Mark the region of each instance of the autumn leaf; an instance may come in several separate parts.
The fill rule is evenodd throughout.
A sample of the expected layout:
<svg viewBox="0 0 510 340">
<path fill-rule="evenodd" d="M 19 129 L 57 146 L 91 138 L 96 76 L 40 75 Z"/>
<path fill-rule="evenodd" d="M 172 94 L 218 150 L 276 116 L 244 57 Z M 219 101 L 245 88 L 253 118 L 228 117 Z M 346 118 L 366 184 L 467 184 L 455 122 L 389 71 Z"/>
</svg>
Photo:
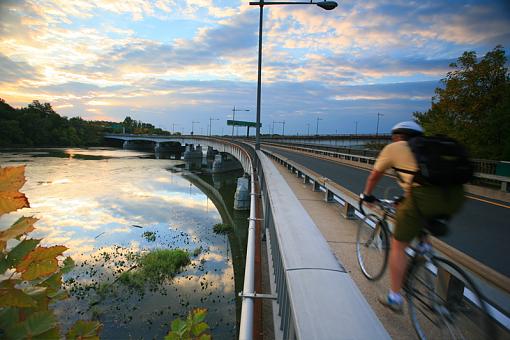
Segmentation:
<svg viewBox="0 0 510 340">
<path fill-rule="evenodd" d="M 10 250 L 5 261 L 6 267 L 8 267 L 4 269 L 0 264 L 0 273 L 5 272 L 5 270 L 12 267 L 15 266 L 22 261 L 24 257 L 37 247 L 40 241 L 41 240 L 35 239 L 26 239 L 21 242 Z"/>
<path fill-rule="evenodd" d="M 49 331 L 55 327 L 56 323 L 56 319 L 54 315 L 49 311 L 42 311 L 31 314 L 25 321 L 18 323 L 8 331 L 8 336 L 12 338 L 29 339 L 33 339 L 37 336 L 41 335 Z"/>
<path fill-rule="evenodd" d="M 37 305 L 36 300 L 26 293 L 19 289 L 15 288 L 15 285 L 19 282 L 16 280 L 7 280 L 0 283 L 0 307 L 33 307 Z"/>
<path fill-rule="evenodd" d="M 15 192 L 19 191 L 26 181 L 24 174 L 25 170 L 25 166 L 23 165 L 21 166 L 0 168 L 0 192 Z"/>
<path fill-rule="evenodd" d="M 38 221 L 38 219 L 31 217 L 21 217 L 9 228 L 0 232 L 0 250 L 4 250 L 7 241 L 11 239 L 18 238 L 23 235 L 34 230 L 34 223 Z"/>
<path fill-rule="evenodd" d="M 16 271 L 22 273 L 22 278 L 25 280 L 32 280 L 47 275 L 51 274 L 58 270 L 58 262 L 56 258 L 69 248 L 62 246 L 54 246 L 52 247 L 38 247 L 28 254 L 20 264 L 16 267 Z"/>
<path fill-rule="evenodd" d="M 69 331 L 66 336 L 67 339 L 74 339 L 85 340 L 99 339 L 99 333 L 102 326 L 100 322 L 94 321 L 90 321 L 78 320 Z"/>
<path fill-rule="evenodd" d="M 19 192 L 0 192 L 0 216 L 6 213 L 12 212 L 22 208 L 29 207 L 29 203 L 28 200 L 24 194 Z"/>
</svg>

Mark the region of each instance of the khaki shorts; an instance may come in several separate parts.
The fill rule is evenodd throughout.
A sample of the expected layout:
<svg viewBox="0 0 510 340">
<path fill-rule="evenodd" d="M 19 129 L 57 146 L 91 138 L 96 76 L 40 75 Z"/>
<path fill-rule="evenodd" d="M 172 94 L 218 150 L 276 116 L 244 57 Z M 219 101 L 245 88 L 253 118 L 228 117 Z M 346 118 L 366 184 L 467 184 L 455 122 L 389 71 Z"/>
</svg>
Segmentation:
<svg viewBox="0 0 510 340">
<path fill-rule="evenodd" d="M 409 242 L 419 235 L 425 224 L 425 220 L 440 217 L 451 216 L 461 208 L 464 200 L 464 193 L 462 184 L 457 186 L 449 187 L 427 186 L 413 187 L 410 195 L 403 200 L 397 208 L 396 217 L 396 223 L 394 233 L 394 238 L 399 241 L 404 242 Z M 416 208 L 416 204 L 419 208 L 419 213 Z"/>
</svg>

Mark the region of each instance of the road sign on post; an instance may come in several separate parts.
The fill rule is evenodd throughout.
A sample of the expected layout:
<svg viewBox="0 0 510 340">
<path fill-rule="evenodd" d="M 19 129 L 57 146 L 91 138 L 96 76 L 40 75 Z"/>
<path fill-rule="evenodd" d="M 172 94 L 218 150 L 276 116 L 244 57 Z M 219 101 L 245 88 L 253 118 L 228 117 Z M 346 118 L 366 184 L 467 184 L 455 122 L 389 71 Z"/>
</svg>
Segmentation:
<svg viewBox="0 0 510 340">
<path fill-rule="evenodd" d="M 230 126 L 241 126 L 252 127 L 256 127 L 256 122 L 243 121 L 235 120 L 227 120 L 227 125 Z"/>
<path fill-rule="evenodd" d="M 227 120 L 227 125 L 230 126 L 240 126 L 247 127 L 247 137 L 249 137 L 249 128 L 252 127 L 256 127 L 256 122 L 243 121 L 235 120 Z M 262 124 L 259 125 L 262 126 Z"/>
</svg>

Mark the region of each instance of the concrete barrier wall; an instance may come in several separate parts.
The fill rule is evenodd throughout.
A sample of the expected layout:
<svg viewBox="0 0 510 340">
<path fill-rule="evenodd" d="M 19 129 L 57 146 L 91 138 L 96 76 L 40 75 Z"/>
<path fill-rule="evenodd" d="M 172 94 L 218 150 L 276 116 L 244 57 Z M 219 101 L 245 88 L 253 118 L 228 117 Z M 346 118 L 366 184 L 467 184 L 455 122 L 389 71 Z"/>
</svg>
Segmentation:
<svg viewBox="0 0 510 340">
<path fill-rule="evenodd" d="M 272 258 L 279 319 L 275 326 L 281 330 L 283 339 L 390 339 L 388 334 L 350 277 L 333 254 L 326 241 L 279 172 L 265 154 L 259 151 L 257 155 L 260 163 L 257 172 L 261 178 L 264 209 L 264 222 L 266 233 L 266 238 Z"/>
</svg>

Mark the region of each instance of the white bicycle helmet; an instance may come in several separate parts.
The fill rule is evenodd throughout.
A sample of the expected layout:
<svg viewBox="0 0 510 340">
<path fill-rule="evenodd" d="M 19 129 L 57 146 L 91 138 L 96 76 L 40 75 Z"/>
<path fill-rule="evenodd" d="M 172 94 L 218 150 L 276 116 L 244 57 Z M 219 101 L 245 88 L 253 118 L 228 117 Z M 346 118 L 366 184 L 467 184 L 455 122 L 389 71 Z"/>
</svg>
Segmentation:
<svg viewBox="0 0 510 340">
<path fill-rule="evenodd" d="M 391 130 L 392 134 L 398 134 L 415 135 L 419 135 L 423 134 L 423 129 L 420 125 L 413 121 L 405 121 L 403 122 L 397 123 Z"/>
</svg>

